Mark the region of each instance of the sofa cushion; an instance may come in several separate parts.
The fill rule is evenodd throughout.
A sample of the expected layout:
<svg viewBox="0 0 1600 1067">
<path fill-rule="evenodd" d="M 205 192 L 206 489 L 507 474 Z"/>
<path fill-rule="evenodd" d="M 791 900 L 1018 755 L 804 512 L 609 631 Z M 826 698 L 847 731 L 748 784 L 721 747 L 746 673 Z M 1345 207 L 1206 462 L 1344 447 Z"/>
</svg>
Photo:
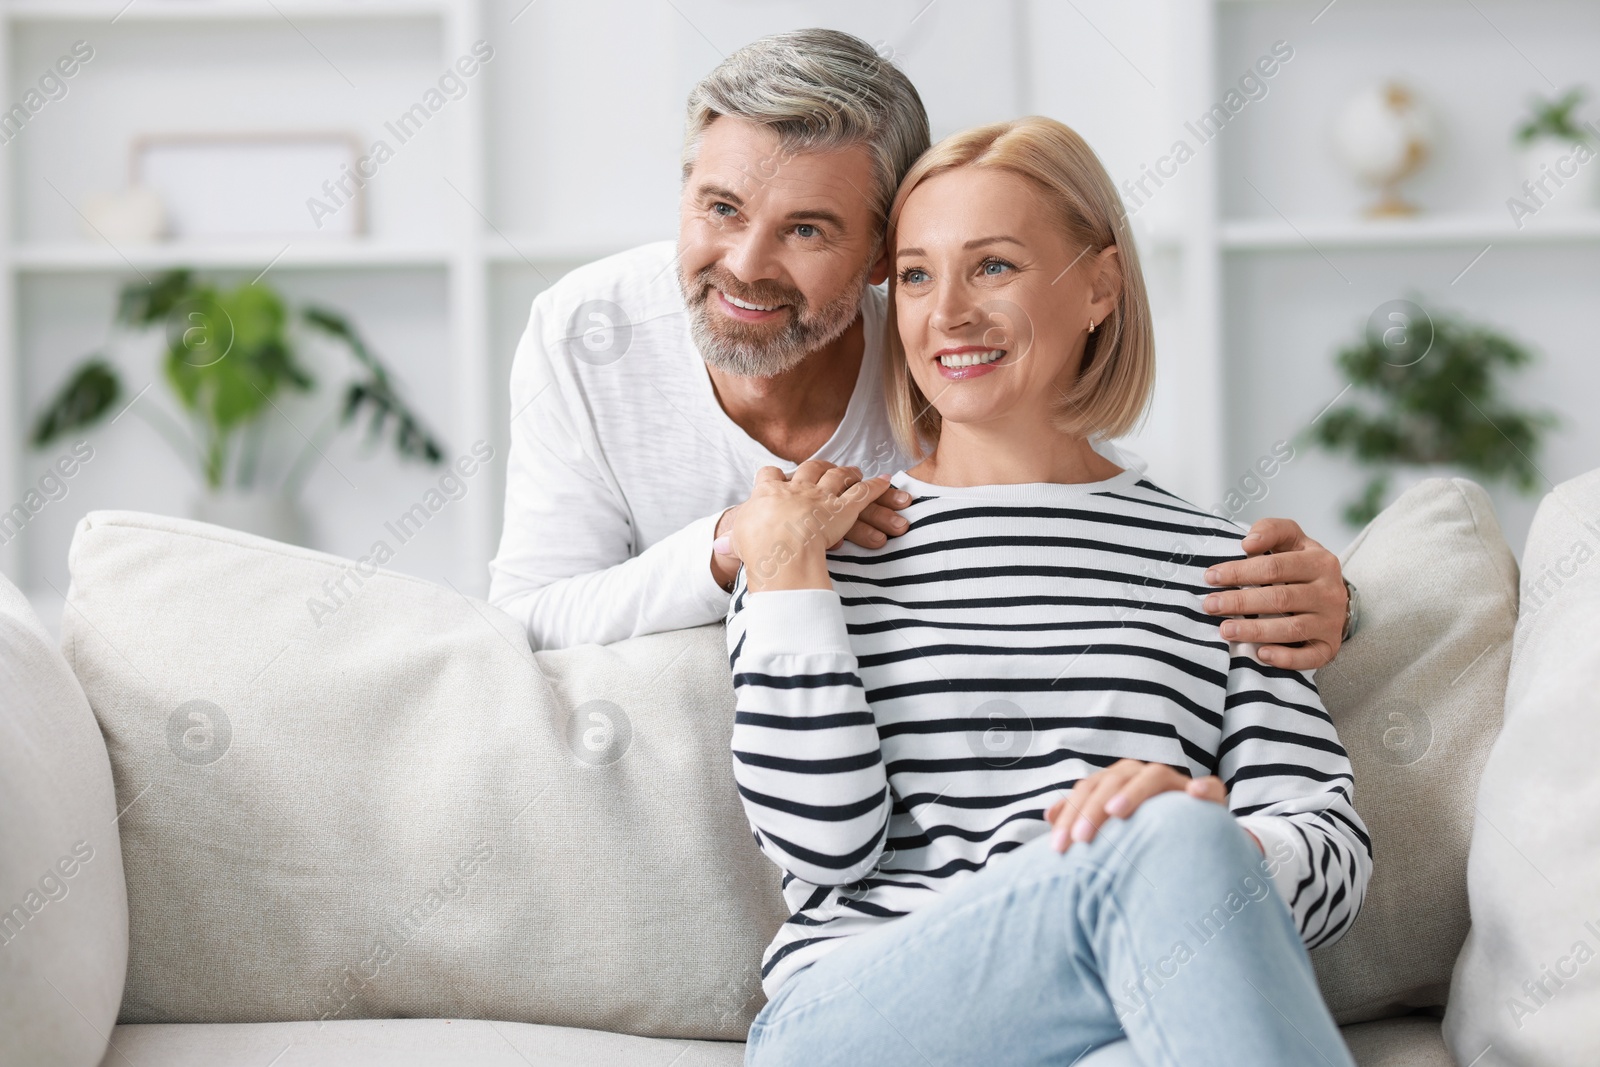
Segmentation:
<svg viewBox="0 0 1600 1067">
<path fill-rule="evenodd" d="M 118 810 L 106 748 L 85 695 L 60 651 L 17 586 L 0 576 L 0 838 L 0 1058 L 9 1063 L 90 1067 L 100 1061 L 121 1000 L 128 947 L 127 907 L 116 823 Z"/>
<path fill-rule="evenodd" d="M 1442 1038 L 1439 1018 L 1423 1016 L 1406 1016 L 1347 1026 L 1342 1029 L 1342 1035 L 1359 1067 L 1461 1067 L 1452 1058 Z"/>
<path fill-rule="evenodd" d="M 93 512 L 80 522 L 69 555 L 72 581 L 62 640 L 103 729 L 117 778 L 132 930 L 122 1022 L 210 1022 L 456 1016 L 586 1027 L 639 1035 L 742 1039 L 759 1004 L 760 951 L 786 916 L 774 869 L 756 850 L 728 771 L 733 700 L 720 626 L 536 655 L 512 618 L 451 588 L 200 522 L 129 512 Z"/>
<path fill-rule="evenodd" d="M 1555 487 L 1538 508 L 1524 555 L 1522 601 L 1504 707 L 1505 726 L 1490 755 L 1481 780 L 1468 874 L 1473 928 L 1455 968 L 1455 984 L 1445 1022 L 1446 1039 L 1459 1062 L 1550 1067 L 1600 1063 L 1600 778 L 1595 771 L 1600 735 L 1600 469 Z"/>
<path fill-rule="evenodd" d="M 1359 1022 L 1445 1004 L 1453 963 L 1469 927 L 1465 872 L 1477 779 L 1499 726 L 1516 606 L 1516 566 L 1483 489 L 1467 479 L 1427 479 L 1402 495 L 1357 536 L 1343 557 L 1345 573 L 1361 589 L 1363 614 L 1358 631 L 1331 665 L 1317 673 L 1317 682 L 1353 764 L 1356 807 L 1373 837 L 1374 869 L 1362 911 L 1346 937 L 1311 953 L 1322 990 L 1339 1023 Z"/>
<path fill-rule="evenodd" d="M 118 1026 L 111 1038 L 116 1048 L 108 1052 L 102 1067 L 155 1064 L 165 1067 L 261 1067 L 275 1062 L 279 1067 L 435 1067 L 446 1064 L 462 1067 L 609 1067 L 737 1067 L 743 1062 L 743 1043 L 640 1038 L 596 1031 L 521 1023 L 447 1019 L 394 1019 L 326 1022 L 231 1024 L 155 1024 Z"/>
<path fill-rule="evenodd" d="M 155 1063 L 168 1067 L 256 1067 L 274 1061 L 299 1067 L 426 1067 L 444 1063 L 474 1067 L 615 1067 L 738 1067 L 743 1061 L 743 1043 L 649 1039 L 590 1031 L 519 1023 L 439 1019 L 397 1019 L 307 1023 L 205 1024 L 130 1024 L 117 1027 L 102 1067 Z M 1359 1067 L 1455 1067 L 1440 1037 L 1438 1019 L 1411 1017 L 1347 1026 L 1342 1033 Z M 1140 1067 L 1125 1040 L 1084 1056 L 1081 1067 Z"/>
</svg>

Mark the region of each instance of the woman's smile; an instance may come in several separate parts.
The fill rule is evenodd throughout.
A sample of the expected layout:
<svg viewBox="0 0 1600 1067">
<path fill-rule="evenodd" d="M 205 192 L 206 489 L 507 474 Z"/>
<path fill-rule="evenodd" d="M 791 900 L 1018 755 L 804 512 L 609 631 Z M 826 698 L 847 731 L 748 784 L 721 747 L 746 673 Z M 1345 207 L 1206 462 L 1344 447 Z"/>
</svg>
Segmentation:
<svg viewBox="0 0 1600 1067">
<path fill-rule="evenodd" d="M 1006 349 L 995 349 L 982 346 L 969 345 L 942 348 L 933 357 L 941 376 L 949 380 L 966 380 L 986 375 L 1001 365 L 1008 353 Z"/>
</svg>

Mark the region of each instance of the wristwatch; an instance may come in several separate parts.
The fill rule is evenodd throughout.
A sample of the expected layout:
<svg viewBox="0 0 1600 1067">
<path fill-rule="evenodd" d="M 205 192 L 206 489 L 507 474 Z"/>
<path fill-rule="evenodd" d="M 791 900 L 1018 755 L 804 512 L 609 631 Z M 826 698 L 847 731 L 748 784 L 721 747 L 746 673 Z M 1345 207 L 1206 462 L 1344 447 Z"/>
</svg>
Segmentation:
<svg viewBox="0 0 1600 1067">
<path fill-rule="evenodd" d="M 1356 631 L 1359 624 L 1360 612 L 1360 602 L 1357 587 L 1347 579 L 1343 579 L 1348 595 L 1346 616 L 1341 641 L 1345 642 L 1349 641 Z"/>
</svg>

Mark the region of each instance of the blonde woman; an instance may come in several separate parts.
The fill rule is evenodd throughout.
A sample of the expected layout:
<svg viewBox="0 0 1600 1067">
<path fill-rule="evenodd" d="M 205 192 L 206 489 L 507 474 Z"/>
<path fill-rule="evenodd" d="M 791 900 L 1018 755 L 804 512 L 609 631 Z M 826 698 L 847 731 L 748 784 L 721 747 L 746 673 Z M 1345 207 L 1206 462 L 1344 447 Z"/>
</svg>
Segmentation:
<svg viewBox="0 0 1600 1067">
<path fill-rule="evenodd" d="M 1190 505 L 1100 455 L 1090 438 L 1124 435 L 1145 411 L 1153 382 L 1153 341 L 1143 280 L 1116 191 L 1091 149 L 1065 125 L 1038 117 L 965 131 L 931 148 L 905 176 L 890 213 L 890 335 L 901 342 L 886 363 L 886 392 L 900 445 L 918 464 L 880 479 L 819 462 L 761 470 L 733 535 L 743 566 L 727 622 L 738 709 L 733 741 L 735 776 L 758 844 L 781 869 L 792 916 L 767 951 L 762 978 L 770 1001 L 751 1028 L 749 1064 L 1067 1064 L 1125 1038 L 1120 1058 L 1156 1065 L 1353 1064 L 1319 993 L 1306 949 L 1341 937 L 1359 912 L 1372 862 L 1348 760 L 1309 675 L 1263 665 L 1227 641 L 1201 606 L 1209 566 L 1241 556 L 1242 529 Z M 891 485 L 911 494 L 908 531 L 881 549 L 841 541 L 862 509 Z"/>
</svg>

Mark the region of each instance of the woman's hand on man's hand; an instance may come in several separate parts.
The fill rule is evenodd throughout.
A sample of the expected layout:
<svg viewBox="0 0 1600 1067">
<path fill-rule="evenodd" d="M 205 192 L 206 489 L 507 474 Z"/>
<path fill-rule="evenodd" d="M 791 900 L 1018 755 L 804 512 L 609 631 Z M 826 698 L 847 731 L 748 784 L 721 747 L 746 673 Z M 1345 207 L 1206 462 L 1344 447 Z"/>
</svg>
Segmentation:
<svg viewBox="0 0 1600 1067">
<path fill-rule="evenodd" d="M 1298 524 L 1288 519 L 1261 519 L 1253 525 L 1241 545 L 1250 558 L 1221 563 L 1206 571 L 1206 582 L 1220 586 L 1252 586 L 1211 593 L 1201 602 L 1206 613 L 1231 617 L 1221 623 L 1222 636 L 1231 641 L 1259 644 L 1258 656 L 1273 666 L 1296 670 L 1314 670 L 1330 663 L 1340 648 L 1350 602 L 1336 555 L 1306 535 Z M 1282 616 L 1275 618 L 1238 618 L 1245 615 Z"/>
<path fill-rule="evenodd" d="M 875 513 L 873 517 L 896 533 L 905 531 L 905 520 L 877 502 L 890 493 L 905 494 L 890 487 L 887 475 L 864 480 L 859 468 L 838 466 L 817 459 L 803 462 L 787 477 L 777 466 L 760 468 L 750 498 L 740 505 L 730 533 L 732 553 L 745 563 L 751 592 L 771 589 L 831 588 L 824 553 L 847 538 L 874 548 L 887 540 L 882 529 L 863 520 L 866 512 L 876 504 L 878 512 L 888 512 L 889 518 Z"/>
<path fill-rule="evenodd" d="M 1079 779 L 1069 794 L 1052 804 L 1046 813 L 1046 820 L 1053 828 L 1053 847 L 1063 853 L 1073 842 L 1090 842 L 1108 817 L 1128 818 L 1148 798 L 1167 791 L 1182 791 L 1195 798 L 1227 805 L 1227 792 L 1220 779 L 1215 775 L 1194 779 L 1164 764 L 1122 759 L 1104 769 Z M 1258 848 L 1262 848 L 1260 840 L 1250 833 Z"/>
<path fill-rule="evenodd" d="M 903 534 L 909 527 L 909 522 L 896 510 L 910 504 L 912 497 L 908 492 L 887 485 L 887 479 L 876 479 L 885 483 L 883 491 L 860 511 L 855 521 L 841 538 L 865 548 L 882 547 L 889 538 Z M 735 521 L 748 502 L 726 509 L 720 518 L 714 535 L 718 543 L 711 563 L 713 575 L 719 585 L 730 587 L 742 561 L 733 533 Z M 822 460 L 811 460 L 801 464 L 791 476 L 802 476 L 814 484 L 828 471 L 848 471 L 855 482 L 861 482 L 862 474 L 858 467 L 842 468 Z M 826 546 L 831 549 L 839 545 L 837 540 Z M 763 468 L 774 471 L 778 468 Z"/>
</svg>

